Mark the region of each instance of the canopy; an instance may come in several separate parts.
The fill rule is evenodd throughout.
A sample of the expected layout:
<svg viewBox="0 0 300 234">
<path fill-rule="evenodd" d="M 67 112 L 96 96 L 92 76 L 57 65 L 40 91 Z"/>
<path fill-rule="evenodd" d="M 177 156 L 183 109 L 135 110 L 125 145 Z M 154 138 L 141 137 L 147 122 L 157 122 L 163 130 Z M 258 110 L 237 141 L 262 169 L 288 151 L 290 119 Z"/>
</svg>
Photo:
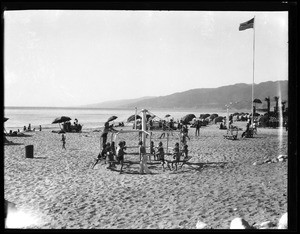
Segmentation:
<svg viewBox="0 0 300 234">
<path fill-rule="evenodd" d="M 212 116 L 211 114 L 209 118 L 212 120 L 214 120 L 217 116 L 218 118 L 218 114 L 212 114 Z"/>
<path fill-rule="evenodd" d="M 71 120 L 71 118 L 66 116 L 60 116 L 62 117 L 58 117 L 51 123 L 53 124 L 57 123 L 61 123 Z"/>
<path fill-rule="evenodd" d="M 224 118 L 225 117 L 219 116 L 217 117 L 213 120 L 215 124 L 219 122 L 222 122 Z"/>
<path fill-rule="evenodd" d="M 259 99 L 255 99 L 254 98 L 253 103 L 260 103 L 261 105 L 262 101 Z"/>
<path fill-rule="evenodd" d="M 114 120 L 118 118 L 117 116 L 112 116 L 108 118 L 107 122 L 113 121 Z"/>
<path fill-rule="evenodd" d="M 6 122 L 9 118 L 4 117 L 4 122 Z"/>
<path fill-rule="evenodd" d="M 205 119 L 211 115 L 209 114 L 200 114 L 200 118 L 203 119 Z"/>
<path fill-rule="evenodd" d="M 131 115 L 127 120 L 127 122 L 131 122 L 135 120 L 135 115 Z M 137 115 L 136 114 L 136 119 L 141 119 L 141 116 Z"/>
<path fill-rule="evenodd" d="M 182 122 L 186 124 L 193 120 L 193 119 L 197 117 L 193 114 L 188 114 L 181 118 L 181 120 L 184 121 Z"/>
</svg>

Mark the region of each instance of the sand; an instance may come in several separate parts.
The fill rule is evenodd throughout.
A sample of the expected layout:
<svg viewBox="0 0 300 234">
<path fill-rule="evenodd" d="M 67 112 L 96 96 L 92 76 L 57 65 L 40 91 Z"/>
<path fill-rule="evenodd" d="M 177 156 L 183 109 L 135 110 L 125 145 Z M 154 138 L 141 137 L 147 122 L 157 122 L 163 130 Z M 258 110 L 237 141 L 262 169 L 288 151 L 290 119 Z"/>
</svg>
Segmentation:
<svg viewBox="0 0 300 234">
<path fill-rule="evenodd" d="M 233 141 L 222 138 L 227 130 L 219 130 L 217 125 L 213 124 L 200 129 L 200 137 L 194 137 L 195 128 L 190 129 L 189 134 L 191 139 L 188 143 L 193 165 L 185 165 L 176 171 L 163 170 L 159 163 L 151 162 L 148 166 L 152 174 L 139 175 L 139 164 L 125 164 L 123 174 L 119 173 L 119 164 L 116 171 L 107 169 L 107 164 L 98 164 L 91 170 L 91 166 L 99 151 L 100 133 L 85 129 L 80 133 L 66 133 L 66 150 L 62 149 L 61 135 L 45 131 L 28 133 L 32 137 L 6 137 L 16 145 L 5 145 L 5 180 L 4 189 L 6 199 L 17 204 L 17 208 L 34 216 L 37 222 L 29 228 L 66 229 L 172 229 L 176 228 L 189 229 L 195 229 L 198 219 L 214 229 L 228 229 L 231 221 L 236 217 L 241 217 L 251 224 L 269 221 L 276 224 L 283 213 L 287 212 L 287 161 L 268 163 L 261 163 L 267 159 L 274 159 L 281 154 L 287 155 L 287 132 L 283 130 L 264 128 L 258 128 L 258 134 L 252 138 L 240 139 L 241 131 L 237 140 Z M 126 140 L 128 146 L 137 145 L 138 139 L 137 133 L 133 134 L 126 133 L 120 136 L 120 140 Z M 25 158 L 25 145 L 34 145 L 34 159 Z M 125 160 L 137 161 L 139 155 L 134 154 L 125 156 Z M 170 148 L 177 142 L 177 138 L 172 136 L 169 143 Z M 236 122 L 235 125 L 245 128 L 246 122 Z M 137 153 L 137 149 L 127 149 L 127 152 Z M 158 137 L 162 132 L 154 132 L 154 138 Z M 156 146 L 160 140 L 154 139 Z M 166 139 L 161 140 L 166 146 Z M 257 161 L 257 165 L 252 164 Z"/>
</svg>

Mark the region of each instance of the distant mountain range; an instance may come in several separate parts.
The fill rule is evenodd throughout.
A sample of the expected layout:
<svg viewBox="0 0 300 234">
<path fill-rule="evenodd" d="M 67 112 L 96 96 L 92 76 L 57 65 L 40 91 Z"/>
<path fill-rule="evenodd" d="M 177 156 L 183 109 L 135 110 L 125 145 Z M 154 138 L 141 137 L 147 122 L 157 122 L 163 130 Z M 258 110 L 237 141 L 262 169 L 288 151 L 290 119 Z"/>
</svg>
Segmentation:
<svg viewBox="0 0 300 234">
<path fill-rule="evenodd" d="M 234 103 L 230 106 L 235 109 L 248 109 L 250 105 L 252 94 L 252 84 L 239 83 L 232 85 L 224 86 L 217 88 L 206 88 L 192 89 L 187 91 L 174 93 L 170 95 L 155 97 L 145 97 L 134 99 L 111 101 L 82 106 L 80 107 L 99 108 L 132 108 L 136 107 L 140 108 L 159 109 L 225 109 L 225 105 L 231 102 Z M 280 96 L 282 101 L 286 101 L 286 106 L 288 106 L 288 80 L 283 80 L 281 81 L 271 81 L 259 83 L 254 85 L 254 99 L 260 99 L 263 104 L 256 104 L 257 108 L 266 108 L 268 104 L 264 101 L 266 97 L 270 97 L 271 101 L 271 110 L 275 103 L 274 96 Z"/>
<path fill-rule="evenodd" d="M 148 97 L 144 97 L 133 99 L 125 99 L 121 100 L 109 101 L 93 104 L 83 105 L 79 107 L 90 108 L 127 108 L 123 106 L 125 106 L 133 104 L 134 106 L 134 103 L 148 99 L 155 98 L 151 96 L 146 96 Z"/>
</svg>

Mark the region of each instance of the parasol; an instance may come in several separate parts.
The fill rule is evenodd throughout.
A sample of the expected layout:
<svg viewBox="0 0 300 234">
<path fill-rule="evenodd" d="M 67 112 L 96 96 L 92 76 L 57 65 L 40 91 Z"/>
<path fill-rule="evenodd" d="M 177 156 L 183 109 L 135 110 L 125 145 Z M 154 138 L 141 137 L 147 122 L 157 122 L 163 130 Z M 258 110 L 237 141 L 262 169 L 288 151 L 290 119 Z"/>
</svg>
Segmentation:
<svg viewBox="0 0 300 234">
<path fill-rule="evenodd" d="M 186 124 L 193 120 L 193 119 L 197 117 L 193 114 L 188 114 L 183 117 L 181 119 L 184 124 Z"/>
<path fill-rule="evenodd" d="M 4 122 L 6 122 L 9 118 L 4 117 Z"/>
<path fill-rule="evenodd" d="M 60 123 L 61 123 L 71 120 L 71 118 L 66 116 L 60 116 L 62 117 L 58 117 L 51 123 L 53 124 L 58 123 L 60 127 Z"/>
<path fill-rule="evenodd" d="M 117 116 L 112 116 L 108 118 L 107 122 L 113 121 L 114 120 L 118 118 Z"/>
<path fill-rule="evenodd" d="M 225 117 L 219 116 L 217 117 L 213 120 L 215 124 L 219 122 L 223 122 L 224 118 Z"/>
<path fill-rule="evenodd" d="M 132 116 L 128 117 L 127 122 L 131 122 L 135 120 L 135 115 L 130 115 Z M 141 116 L 137 115 L 136 114 L 136 119 L 141 119 Z"/>
</svg>

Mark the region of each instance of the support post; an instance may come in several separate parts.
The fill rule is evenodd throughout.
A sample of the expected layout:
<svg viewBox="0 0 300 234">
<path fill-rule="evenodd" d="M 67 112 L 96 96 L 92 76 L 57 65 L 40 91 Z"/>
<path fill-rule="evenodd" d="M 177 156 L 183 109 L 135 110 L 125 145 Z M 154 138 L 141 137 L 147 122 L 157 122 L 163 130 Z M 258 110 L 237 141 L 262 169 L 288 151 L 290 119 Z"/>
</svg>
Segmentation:
<svg viewBox="0 0 300 234">
<path fill-rule="evenodd" d="M 142 112 L 142 131 L 143 129 L 142 136 L 143 145 L 146 149 L 146 140 L 145 142 L 146 138 L 146 132 L 145 134 L 146 128 L 146 114 L 147 110 L 145 109 L 143 109 Z"/>
<path fill-rule="evenodd" d="M 137 116 L 137 107 L 135 107 L 135 123 L 134 121 L 135 126 L 134 124 L 135 128 L 134 128 L 136 131 L 137 127 L 136 126 L 137 122 L 136 124 Z"/>
<path fill-rule="evenodd" d="M 167 133 L 167 155 L 168 153 L 168 147 L 169 137 L 169 133 Z"/>
</svg>

